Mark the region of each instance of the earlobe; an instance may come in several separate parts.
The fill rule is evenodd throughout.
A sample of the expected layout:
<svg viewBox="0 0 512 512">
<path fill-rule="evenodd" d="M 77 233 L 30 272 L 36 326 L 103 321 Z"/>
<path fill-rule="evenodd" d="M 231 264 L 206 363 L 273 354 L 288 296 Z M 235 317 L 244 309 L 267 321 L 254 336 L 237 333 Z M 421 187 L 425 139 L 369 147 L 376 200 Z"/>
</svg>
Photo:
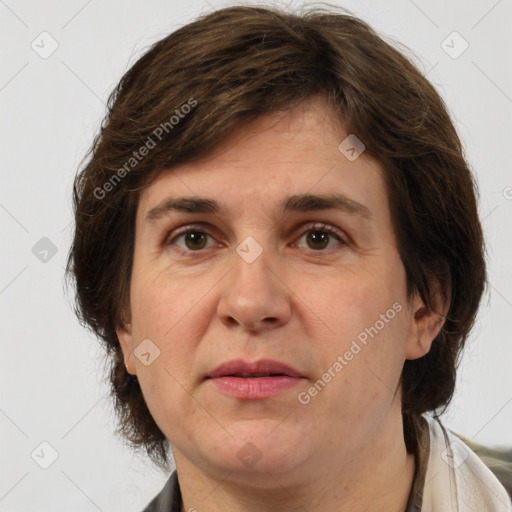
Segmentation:
<svg viewBox="0 0 512 512">
<path fill-rule="evenodd" d="M 131 324 L 127 323 L 122 326 L 117 328 L 116 331 L 122 350 L 125 364 L 128 372 L 133 375 L 136 375 L 136 368 L 134 360 L 133 351 L 133 339 L 131 329 Z"/>
</svg>

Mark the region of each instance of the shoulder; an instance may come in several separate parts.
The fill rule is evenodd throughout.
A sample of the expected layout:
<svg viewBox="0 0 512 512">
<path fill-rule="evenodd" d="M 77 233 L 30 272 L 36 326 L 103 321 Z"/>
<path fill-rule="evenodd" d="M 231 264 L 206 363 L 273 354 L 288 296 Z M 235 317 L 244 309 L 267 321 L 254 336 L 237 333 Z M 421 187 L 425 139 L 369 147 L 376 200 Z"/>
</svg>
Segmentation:
<svg viewBox="0 0 512 512">
<path fill-rule="evenodd" d="M 176 469 L 170 476 L 165 485 L 158 495 L 144 508 L 143 512 L 181 512 L 182 501 L 181 500 L 181 495 Z"/>
<path fill-rule="evenodd" d="M 450 510 L 462 512 L 477 510 L 485 510 L 489 512 L 512 512 L 512 505 L 509 497 L 505 489 L 494 475 L 464 441 L 445 427 L 438 418 L 425 417 L 429 432 L 430 444 L 427 470 L 423 492 L 423 511 Z"/>
</svg>

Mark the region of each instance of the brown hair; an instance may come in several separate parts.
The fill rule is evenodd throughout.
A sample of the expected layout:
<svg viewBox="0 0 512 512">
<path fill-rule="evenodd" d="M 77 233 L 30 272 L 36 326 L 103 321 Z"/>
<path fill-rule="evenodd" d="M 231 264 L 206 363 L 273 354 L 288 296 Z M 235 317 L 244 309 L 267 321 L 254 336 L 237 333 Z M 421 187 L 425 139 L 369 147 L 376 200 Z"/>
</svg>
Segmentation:
<svg viewBox="0 0 512 512">
<path fill-rule="evenodd" d="M 233 7 L 215 11 L 177 30 L 155 44 L 126 73 L 110 97 L 107 115 L 74 185 L 75 233 L 66 270 L 76 284 L 76 311 L 83 324 L 88 325 L 104 343 L 111 366 L 110 381 L 121 433 L 133 446 L 143 446 L 156 464 L 166 467 L 168 442 L 149 412 L 137 380 L 128 378 L 116 332 L 129 308 L 129 291 L 134 242 L 134 223 L 140 190 L 174 166 L 204 156 L 235 127 L 264 113 L 291 108 L 319 94 L 327 98 L 346 129 L 364 142 L 367 153 L 382 164 L 399 251 L 406 271 L 409 295 L 417 290 L 428 308 L 439 285 L 451 288 L 451 304 L 443 329 L 434 341 L 430 353 L 419 359 L 405 362 L 402 378 L 402 399 L 407 448 L 412 449 L 420 414 L 448 405 L 454 391 L 457 359 L 472 325 L 485 283 L 482 233 L 477 211 L 474 183 L 457 134 L 441 97 L 413 63 L 362 21 L 349 14 L 315 9 L 298 15 L 261 7 Z"/>
</svg>

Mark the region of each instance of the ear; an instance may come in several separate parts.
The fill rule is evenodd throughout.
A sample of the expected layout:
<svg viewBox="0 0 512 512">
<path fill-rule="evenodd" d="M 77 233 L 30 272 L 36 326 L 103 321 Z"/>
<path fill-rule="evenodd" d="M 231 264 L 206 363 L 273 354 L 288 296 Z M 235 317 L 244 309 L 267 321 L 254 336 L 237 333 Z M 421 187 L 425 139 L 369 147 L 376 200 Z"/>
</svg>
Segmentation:
<svg viewBox="0 0 512 512">
<path fill-rule="evenodd" d="M 131 323 L 124 323 L 122 327 L 118 327 L 116 331 L 123 353 L 124 361 L 128 372 L 133 375 L 137 375 L 136 368 L 134 357 L 134 353 L 132 332 Z"/>
<path fill-rule="evenodd" d="M 444 325 L 446 316 L 449 310 L 451 293 L 450 288 L 443 290 L 441 286 L 437 286 L 437 290 L 432 300 L 432 308 L 430 309 L 425 305 L 417 292 L 415 292 L 412 302 L 411 328 L 406 348 L 406 359 L 412 360 L 420 358 L 429 352 L 433 341 L 439 333 Z"/>
</svg>

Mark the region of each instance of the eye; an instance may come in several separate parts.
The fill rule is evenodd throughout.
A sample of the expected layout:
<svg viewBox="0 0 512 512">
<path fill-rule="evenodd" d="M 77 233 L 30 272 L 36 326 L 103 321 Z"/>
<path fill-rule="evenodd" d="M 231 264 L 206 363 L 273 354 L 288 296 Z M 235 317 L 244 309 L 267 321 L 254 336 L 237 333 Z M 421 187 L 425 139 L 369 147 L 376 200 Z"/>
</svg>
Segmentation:
<svg viewBox="0 0 512 512">
<path fill-rule="evenodd" d="M 346 246 L 347 244 L 343 237 L 343 233 L 336 228 L 330 225 L 322 223 L 313 223 L 306 226 L 298 240 L 292 245 L 298 247 L 305 247 L 318 252 L 331 249 L 338 246 Z M 171 234 L 164 242 L 164 246 L 175 246 L 183 252 L 198 252 L 207 249 L 216 245 L 214 238 L 200 226 L 189 226 L 184 227 L 181 231 Z"/>
<path fill-rule="evenodd" d="M 302 234 L 298 240 L 294 245 L 301 246 L 300 241 L 304 239 L 308 248 L 318 252 L 326 249 L 330 249 L 336 246 L 343 245 L 341 246 L 347 245 L 342 236 L 341 232 L 332 226 L 321 223 L 315 223 L 315 224 L 307 226 L 307 228 Z"/>
<path fill-rule="evenodd" d="M 202 250 L 211 246 L 213 239 L 209 234 L 202 229 L 195 227 L 190 227 L 180 232 L 176 233 L 173 237 L 168 239 L 165 243 L 165 245 L 175 245 L 181 250 L 189 252 Z M 210 244 L 208 247 L 209 240 L 210 238 Z"/>
</svg>

